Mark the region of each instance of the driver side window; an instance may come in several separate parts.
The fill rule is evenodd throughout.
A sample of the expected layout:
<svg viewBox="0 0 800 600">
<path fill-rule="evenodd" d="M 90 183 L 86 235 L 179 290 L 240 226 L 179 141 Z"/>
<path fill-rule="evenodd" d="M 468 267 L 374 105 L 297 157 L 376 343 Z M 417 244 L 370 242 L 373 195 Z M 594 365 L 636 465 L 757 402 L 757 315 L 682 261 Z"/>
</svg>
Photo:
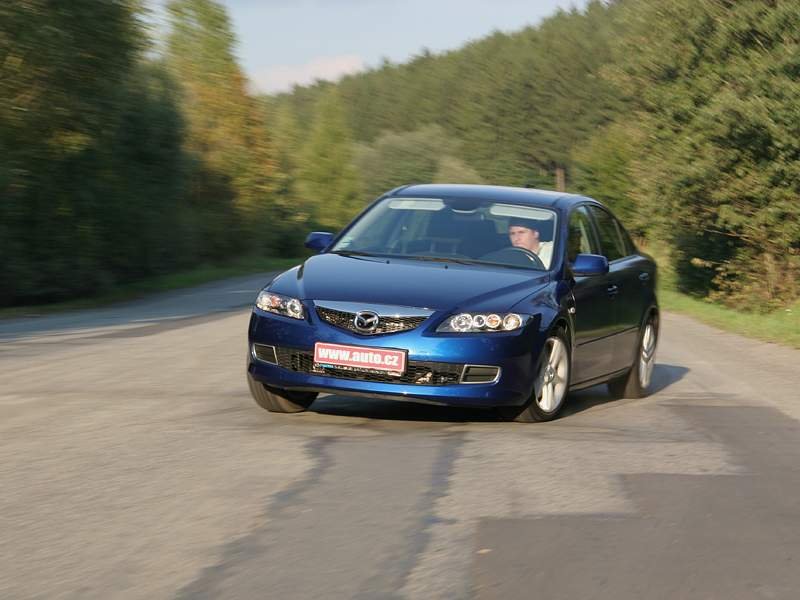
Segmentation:
<svg viewBox="0 0 800 600">
<path fill-rule="evenodd" d="M 590 219 L 585 207 L 581 206 L 572 211 L 569 218 L 568 227 L 567 258 L 569 262 L 574 262 L 578 254 L 598 254 L 592 235 L 592 229 Z"/>
</svg>

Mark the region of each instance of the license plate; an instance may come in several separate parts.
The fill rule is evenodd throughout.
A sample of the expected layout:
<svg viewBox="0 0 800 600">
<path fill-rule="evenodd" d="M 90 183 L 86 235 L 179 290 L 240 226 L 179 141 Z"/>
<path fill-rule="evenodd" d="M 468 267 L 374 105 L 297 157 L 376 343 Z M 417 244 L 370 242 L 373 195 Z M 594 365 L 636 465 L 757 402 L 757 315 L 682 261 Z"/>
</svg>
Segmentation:
<svg viewBox="0 0 800 600">
<path fill-rule="evenodd" d="M 317 342 L 314 348 L 314 360 L 315 366 L 328 367 L 341 367 L 355 370 L 387 372 L 397 374 L 405 374 L 407 358 L 407 351 L 401 350 L 363 347 Z"/>
</svg>

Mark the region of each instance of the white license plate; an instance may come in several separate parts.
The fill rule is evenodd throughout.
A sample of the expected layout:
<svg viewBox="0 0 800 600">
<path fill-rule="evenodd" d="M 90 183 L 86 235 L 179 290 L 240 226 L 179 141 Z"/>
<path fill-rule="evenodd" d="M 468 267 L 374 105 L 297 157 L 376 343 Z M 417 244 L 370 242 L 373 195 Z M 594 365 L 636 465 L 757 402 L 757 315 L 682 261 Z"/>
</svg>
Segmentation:
<svg viewBox="0 0 800 600">
<path fill-rule="evenodd" d="M 314 363 L 319 366 L 342 367 L 356 370 L 388 372 L 398 374 L 405 373 L 407 361 L 407 351 L 402 350 L 364 347 L 317 342 L 314 348 Z"/>
</svg>

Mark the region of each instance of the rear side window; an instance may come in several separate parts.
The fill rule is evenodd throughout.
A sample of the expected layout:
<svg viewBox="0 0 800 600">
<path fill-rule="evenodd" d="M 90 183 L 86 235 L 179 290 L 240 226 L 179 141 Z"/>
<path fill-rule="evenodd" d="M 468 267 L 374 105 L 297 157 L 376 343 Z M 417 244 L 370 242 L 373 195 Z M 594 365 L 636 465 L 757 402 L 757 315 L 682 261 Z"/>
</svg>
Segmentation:
<svg viewBox="0 0 800 600">
<path fill-rule="evenodd" d="M 626 253 L 625 251 L 626 256 L 630 256 L 638 253 L 638 250 L 630 235 L 627 231 L 621 224 L 618 220 L 615 219 L 616 224 L 622 236 L 625 247 Z"/>
<path fill-rule="evenodd" d="M 594 218 L 600 240 L 602 254 L 607 258 L 609 262 L 622 258 L 628 255 L 627 249 L 614 218 L 609 213 L 602 209 L 591 205 L 589 208 Z"/>
<path fill-rule="evenodd" d="M 568 238 L 567 257 L 569 262 L 574 262 L 578 254 L 593 254 L 597 253 L 592 236 L 592 228 L 590 219 L 585 207 L 579 207 L 570 213 L 568 228 Z"/>
</svg>

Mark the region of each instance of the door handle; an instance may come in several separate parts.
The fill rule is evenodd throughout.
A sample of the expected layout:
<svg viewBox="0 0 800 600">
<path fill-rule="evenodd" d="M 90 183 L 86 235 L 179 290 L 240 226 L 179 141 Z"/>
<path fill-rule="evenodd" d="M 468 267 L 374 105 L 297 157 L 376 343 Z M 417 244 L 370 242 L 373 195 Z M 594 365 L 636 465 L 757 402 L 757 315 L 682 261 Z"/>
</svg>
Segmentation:
<svg viewBox="0 0 800 600">
<path fill-rule="evenodd" d="M 649 273 L 645 272 L 641 272 L 638 277 L 640 281 L 645 282 L 649 281 L 650 277 Z"/>
<path fill-rule="evenodd" d="M 608 295 L 612 297 L 616 296 L 619 292 L 619 287 L 616 285 L 610 285 L 607 289 L 607 291 Z"/>
</svg>

